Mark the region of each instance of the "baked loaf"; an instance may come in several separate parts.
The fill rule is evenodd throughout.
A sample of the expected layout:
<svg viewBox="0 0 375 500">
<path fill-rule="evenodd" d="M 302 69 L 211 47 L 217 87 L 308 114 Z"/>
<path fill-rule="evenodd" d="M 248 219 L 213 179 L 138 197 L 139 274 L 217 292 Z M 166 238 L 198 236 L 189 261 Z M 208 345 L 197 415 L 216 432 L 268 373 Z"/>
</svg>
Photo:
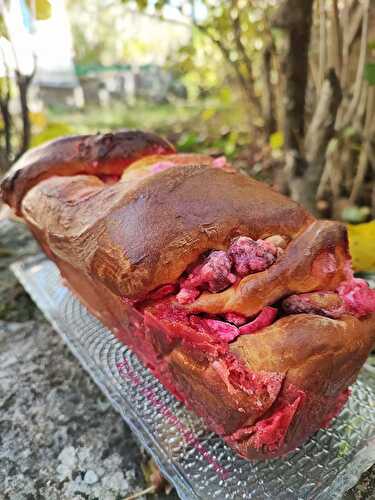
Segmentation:
<svg viewBox="0 0 375 500">
<path fill-rule="evenodd" d="M 47 255 L 55 262 L 70 289 L 120 340 L 129 345 L 167 388 L 188 407 L 204 418 L 208 426 L 244 457 L 262 459 L 282 455 L 298 446 L 337 414 L 347 399 L 349 390 L 375 341 L 375 292 L 352 275 L 345 227 L 337 222 L 316 220 L 300 206 L 261 183 L 237 172 L 222 158 L 199 155 L 177 154 L 170 143 L 152 134 L 136 131 L 120 131 L 113 134 L 69 137 L 54 141 L 26 153 L 8 173 L 1 185 L 3 199 L 23 218 Z"/>
</svg>

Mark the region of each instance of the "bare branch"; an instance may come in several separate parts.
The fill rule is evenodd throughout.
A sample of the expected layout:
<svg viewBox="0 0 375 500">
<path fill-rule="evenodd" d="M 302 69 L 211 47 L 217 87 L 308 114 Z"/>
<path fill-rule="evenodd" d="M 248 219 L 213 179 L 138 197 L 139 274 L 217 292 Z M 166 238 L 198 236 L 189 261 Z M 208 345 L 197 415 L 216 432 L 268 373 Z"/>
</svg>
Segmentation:
<svg viewBox="0 0 375 500">
<path fill-rule="evenodd" d="M 21 111 L 22 127 L 22 134 L 21 143 L 18 151 L 15 157 L 15 161 L 29 148 L 31 139 L 31 124 L 29 111 L 28 104 L 28 93 L 31 82 L 33 77 L 35 73 L 36 66 L 34 64 L 34 69 L 32 73 L 28 75 L 22 75 L 17 69 L 15 73 L 19 94 Z"/>
<path fill-rule="evenodd" d="M 321 177 L 317 191 L 316 198 L 318 200 L 322 198 L 324 194 L 327 185 L 332 175 L 332 171 L 334 166 L 333 161 L 334 152 L 336 151 L 337 147 L 337 138 L 332 138 L 327 148 L 326 160 Z"/>
<path fill-rule="evenodd" d="M 348 42 L 349 52 L 360 31 L 363 15 L 363 5 L 360 3 L 356 5 L 354 13 L 350 13 L 349 16 L 350 21 L 348 33 Z"/>
<path fill-rule="evenodd" d="M 306 134 L 305 143 L 305 155 L 308 165 L 304 176 L 305 188 L 304 202 L 305 206 L 314 212 L 316 211 L 316 195 L 320 182 L 326 158 L 327 147 L 334 135 L 334 125 L 337 113 L 342 97 L 342 95 L 339 81 L 333 69 L 331 69 L 324 80 L 317 107 L 309 127 Z"/>
<path fill-rule="evenodd" d="M 351 124 L 353 128 L 359 131 L 362 131 L 364 126 L 364 120 L 366 115 L 366 111 L 368 100 L 368 89 L 369 87 L 368 82 L 364 81 L 362 86 L 361 93 L 358 105 L 356 109 L 352 120 L 351 119 Z"/>
<path fill-rule="evenodd" d="M 343 39 L 342 43 L 343 47 L 342 60 L 341 83 L 343 90 L 345 87 L 348 75 L 349 63 L 349 57 L 350 41 L 349 36 L 350 22 L 349 18 L 350 6 L 350 0 L 345 0 L 342 16 L 342 29 Z"/>
<path fill-rule="evenodd" d="M 263 84 L 262 103 L 263 113 L 265 125 L 264 126 L 267 139 L 276 131 L 277 127 L 275 115 L 275 110 L 274 99 L 271 80 L 272 62 L 272 49 L 273 45 L 271 42 L 264 50 L 262 56 L 262 80 Z"/>
<path fill-rule="evenodd" d="M 373 86 L 369 88 L 368 93 L 365 122 L 363 134 L 363 141 L 356 174 L 354 179 L 351 193 L 349 198 L 351 203 L 354 204 L 357 199 L 367 171 L 371 146 L 371 140 L 372 136 L 375 131 L 375 89 Z"/>
<path fill-rule="evenodd" d="M 327 74 L 323 84 L 321 95 L 313 117 L 306 134 L 305 143 L 305 154 L 306 158 L 309 163 L 315 163 L 324 156 L 328 143 L 332 136 L 334 131 L 334 121 L 342 96 L 340 85 L 335 72 L 332 68 Z"/>
<path fill-rule="evenodd" d="M 319 0 L 319 24 L 320 28 L 319 45 L 319 90 L 322 87 L 326 70 L 327 49 L 326 32 L 326 17 L 325 0 Z"/>
<path fill-rule="evenodd" d="M 12 152 L 12 121 L 9 106 L 11 95 L 10 73 L 8 65 L 6 59 L 3 47 L 0 44 L 0 49 L 3 63 L 5 70 L 5 86 L 4 93 L 0 90 L 0 110 L 2 117 L 4 128 L 5 154 L 5 162 L 7 164 L 2 166 L 3 169 L 9 166 L 11 162 Z M 4 164 L 4 158 L 3 161 Z"/>
<path fill-rule="evenodd" d="M 342 71 L 342 32 L 340 26 L 339 14 L 338 5 L 338 0 L 332 0 L 333 13 L 332 18 L 332 28 L 333 36 L 335 44 L 335 71 L 339 79 Z"/>
<path fill-rule="evenodd" d="M 361 93 L 363 86 L 363 75 L 366 59 L 367 52 L 368 30 L 369 8 L 369 0 L 364 0 L 362 8 L 363 8 L 362 27 L 361 39 L 360 54 L 358 60 L 356 79 L 354 85 L 353 93 L 353 97 L 349 105 L 348 109 L 343 118 L 342 125 L 345 126 L 350 123 L 354 115 L 360 100 Z"/>
<path fill-rule="evenodd" d="M 246 68 L 248 84 L 249 88 L 249 95 L 251 95 L 251 102 L 256 108 L 259 113 L 261 113 L 261 108 L 259 100 L 255 94 L 254 89 L 254 78 L 252 66 L 252 63 L 248 55 L 242 40 L 242 31 L 239 12 L 238 5 L 238 0 L 232 0 L 233 15 L 230 18 L 232 21 L 234 37 L 237 49 Z"/>
<path fill-rule="evenodd" d="M 260 110 L 260 105 L 259 101 L 255 98 L 252 87 L 251 83 L 247 81 L 239 66 L 230 56 L 230 50 L 226 46 L 221 39 L 215 36 L 205 26 L 198 24 L 193 25 L 200 31 L 204 34 L 219 48 L 227 63 L 231 66 L 235 73 L 240 84 L 241 88 L 249 102 L 255 105 L 258 110 Z"/>
</svg>

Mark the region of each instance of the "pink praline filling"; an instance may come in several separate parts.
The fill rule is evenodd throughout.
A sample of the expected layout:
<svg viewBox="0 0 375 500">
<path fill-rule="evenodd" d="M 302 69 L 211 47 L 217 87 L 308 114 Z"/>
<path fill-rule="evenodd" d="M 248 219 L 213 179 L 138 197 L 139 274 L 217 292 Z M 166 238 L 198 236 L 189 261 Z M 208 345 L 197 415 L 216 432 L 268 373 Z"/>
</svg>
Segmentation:
<svg viewBox="0 0 375 500">
<path fill-rule="evenodd" d="M 254 240 L 248 237 L 243 236 L 233 240 L 227 252 L 223 251 L 212 251 L 203 262 L 195 266 L 186 279 L 181 281 L 181 289 L 176 297 L 178 302 L 182 304 L 187 304 L 193 302 L 199 296 L 201 292 L 207 290 L 213 293 L 222 291 L 245 276 L 257 272 L 264 271 L 274 263 L 278 255 L 277 247 L 270 242 L 262 240 Z"/>
<path fill-rule="evenodd" d="M 365 280 L 357 278 L 352 278 L 340 284 L 337 290 L 338 293 L 343 300 L 349 313 L 359 317 L 365 316 L 375 312 L 375 290 L 371 289 Z"/>
</svg>

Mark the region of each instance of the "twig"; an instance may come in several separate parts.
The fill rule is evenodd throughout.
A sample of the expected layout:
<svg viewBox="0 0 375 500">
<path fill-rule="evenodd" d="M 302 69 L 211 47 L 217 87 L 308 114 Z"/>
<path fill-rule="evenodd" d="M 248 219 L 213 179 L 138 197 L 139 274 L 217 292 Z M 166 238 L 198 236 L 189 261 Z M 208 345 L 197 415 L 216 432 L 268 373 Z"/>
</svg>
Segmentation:
<svg viewBox="0 0 375 500">
<path fill-rule="evenodd" d="M 31 136 L 31 127 L 28 104 L 28 92 L 30 84 L 35 75 L 37 66 L 37 60 L 35 52 L 32 52 L 33 62 L 33 67 L 32 72 L 28 75 L 23 75 L 21 71 L 16 51 L 13 44 L 12 37 L 12 33 L 8 28 L 10 45 L 12 50 L 15 63 L 15 75 L 19 93 L 22 124 L 22 132 L 21 143 L 18 151 L 15 155 L 14 160 L 19 159 L 22 154 L 27 150 L 30 144 Z M 9 14 L 4 0 L 0 0 L 0 11 L 3 17 L 5 25 L 8 27 Z"/>
<path fill-rule="evenodd" d="M 365 176 L 367 169 L 369 153 L 369 144 L 366 140 L 362 145 L 355 178 L 353 182 L 353 185 L 349 200 L 351 204 L 355 203 L 357 198 Z"/>
<path fill-rule="evenodd" d="M 316 196 L 321 180 L 322 173 L 326 162 L 327 147 L 334 135 L 334 125 L 338 108 L 341 102 L 342 95 L 339 81 L 333 68 L 328 72 L 323 84 L 316 109 L 306 134 L 304 147 L 305 151 L 305 157 L 308 164 L 304 177 L 305 184 L 304 203 L 306 207 L 312 211 L 316 211 Z M 326 168 L 329 169 L 329 164 Z"/>
<path fill-rule="evenodd" d="M 361 3 L 356 5 L 354 13 L 349 14 L 350 23 L 348 27 L 348 41 L 349 51 L 351 50 L 352 46 L 357 38 L 361 26 L 363 14 L 363 7 Z"/>
<path fill-rule="evenodd" d="M 335 206 L 338 199 L 340 195 L 341 189 L 342 175 L 337 160 L 337 151 L 334 151 L 331 156 L 330 160 L 332 163 L 332 167 L 330 171 L 330 175 L 329 177 L 332 195 L 332 205 Z"/>
<path fill-rule="evenodd" d="M 267 139 L 276 131 L 277 127 L 275 115 L 274 104 L 274 99 L 271 79 L 272 63 L 272 49 L 273 45 L 272 42 L 268 45 L 267 45 L 262 54 L 262 80 L 263 84 L 262 103 L 263 113 L 265 125 L 264 124 Z"/>
<path fill-rule="evenodd" d="M 309 64 L 310 72 L 316 93 L 318 91 L 319 85 L 318 74 L 318 70 L 315 63 L 312 58 L 311 56 L 309 59 Z"/>
<path fill-rule="evenodd" d="M 327 49 L 326 32 L 326 17 L 325 0 L 319 0 L 319 15 L 320 25 L 319 48 L 319 89 L 323 88 L 322 87 L 326 71 L 326 59 L 327 52 L 326 54 Z"/>
<path fill-rule="evenodd" d="M 273 86 L 270 80 L 275 119 L 276 127 L 284 122 L 283 97 L 283 90 L 281 82 L 282 68 L 280 59 L 274 39 L 274 36 L 272 30 L 272 23 L 267 9 L 264 14 L 264 22 L 265 32 L 267 35 L 269 40 L 267 45 L 271 47 L 270 73 L 269 78 L 273 72 L 277 75 L 277 80 Z"/>
<path fill-rule="evenodd" d="M 316 198 L 318 200 L 322 198 L 329 180 L 331 179 L 331 175 L 333 168 L 333 159 L 334 153 L 337 148 L 337 139 L 333 138 L 328 145 L 327 149 L 326 160 L 317 191 Z"/>
<path fill-rule="evenodd" d="M 364 121 L 366 114 L 366 109 L 368 105 L 368 89 L 369 87 L 368 82 L 364 81 L 362 85 L 362 89 L 359 102 L 353 118 L 351 123 L 353 124 L 354 129 L 359 130 L 359 131 L 363 129 Z"/>
<path fill-rule="evenodd" d="M 349 47 L 350 49 L 349 35 L 350 23 L 349 19 L 350 4 L 350 0 L 343 0 L 345 1 L 343 10 L 342 15 L 342 51 L 343 49 L 342 56 L 342 61 L 341 82 L 342 88 L 345 89 L 348 74 L 349 60 Z"/>
<path fill-rule="evenodd" d="M 333 25 L 332 30 L 334 35 L 335 45 L 335 66 L 336 74 L 340 80 L 342 69 L 342 33 L 340 27 L 339 13 L 338 6 L 338 0 L 332 0 L 333 12 L 332 21 L 333 19 Z"/>
<path fill-rule="evenodd" d="M 232 0 L 232 15 L 229 17 L 232 21 L 234 37 L 237 49 L 246 68 L 249 89 L 248 93 L 251 97 L 251 101 L 259 113 L 261 113 L 261 108 L 259 100 L 256 95 L 254 91 L 254 79 L 252 65 L 250 58 L 247 53 L 244 45 L 242 41 L 242 31 L 240 19 L 240 14 L 238 6 L 238 0 Z"/>
<path fill-rule="evenodd" d="M 141 491 L 127 497 L 122 500 L 133 500 L 138 498 L 146 494 L 153 493 L 156 491 L 156 487 L 153 485 L 151 485 L 151 486 Z"/>
<path fill-rule="evenodd" d="M 356 202 L 366 174 L 367 170 L 371 145 L 371 141 L 373 130 L 375 127 L 375 91 L 374 87 L 369 88 L 365 122 L 363 136 L 363 141 L 356 174 L 354 179 L 351 193 L 349 199 L 352 204 Z"/>
<path fill-rule="evenodd" d="M 342 96 L 340 84 L 336 75 L 334 69 L 330 69 L 325 78 L 317 107 L 306 134 L 305 141 L 305 154 L 306 158 L 309 163 L 317 163 L 325 155 L 326 149 L 334 131 L 333 127 L 335 118 Z"/>
<path fill-rule="evenodd" d="M 356 78 L 354 85 L 353 93 L 353 97 L 350 103 L 347 111 L 343 118 L 342 125 L 345 126 L 350 123 L 353 117 L 359 103 L 360 98 L 363 87 L 363 74 L 366 60 L 367 48 L 368 30 L 369 8 L 369 0 L 364 0 L 363 5 L 362 30 L 361 37 L 360 54 L 359 54 Z"/>
<path fill-rule="evenodd" d="M 246 79 L 241 71 L 239 66 L 236 62 L 231 59 L 230 54 L 230 50 L 226 46 L 221 39 L 216 37 L 204 26 L 197 23 L 193 25 L 212 41 L 220 50 L 222 54 L 227 62 L 233 69 L 236 75 L 242 89 L 249 101 L 254 104 L 254 97 L 253 92 Z M 259 103 L 254 105 L 259 107 Z"/>
</svg>

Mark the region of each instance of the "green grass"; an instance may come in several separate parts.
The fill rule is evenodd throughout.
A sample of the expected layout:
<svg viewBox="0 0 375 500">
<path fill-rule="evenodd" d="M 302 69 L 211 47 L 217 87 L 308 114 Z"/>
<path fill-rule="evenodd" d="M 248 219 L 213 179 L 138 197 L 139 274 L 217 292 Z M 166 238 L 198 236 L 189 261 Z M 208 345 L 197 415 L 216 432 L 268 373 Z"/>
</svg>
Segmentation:
<svg viewBox="0 0 375 500">
<path fill-rule="evenodd" d="M 149 130 L 160 134 L 174 141 L 181 151 L 216 153 L 223 153 L 230 157 L 236 154 L 238 147 L 250 141 L 246 127 L 246 116 L 239 105 L 231 103 L 225 105 L 216 99 L 208 99 L 188 104 L 184 101 L 158 104 L 146 102 L 137 102 L 133 107 L 121 102 L 115 102 L 104 108 L 96 107 L 89 107 L 83 110 L 72 110 L 56 107 L 47 111 L 44 127 L 38 130 L 35 126 L 35 133 L 32 140 L 32 146 L 36 146 L 44 142 L 64 135 L 103 132 L 124 128 Z"/>
<path fill-rule="evenodd" d="M 102 132 L 123 128 L 141 128 L 149 130 L 169 130 L 174 128 L 176 124 L 189 120 L 199 112 L 198 106 L 186 105 L 159 104 L 140 102 L 133 106 L 128 106 L 119 102 L 111 104 L 105 108 L 93 107 L 82 110 L 73 111 L 65 110 L 55 110 L 51 109 L 48 114 L 50 121 L 56 121 L 68 123 L 74 133 L 91 133 L 99 131 Z"/>
</svg>

